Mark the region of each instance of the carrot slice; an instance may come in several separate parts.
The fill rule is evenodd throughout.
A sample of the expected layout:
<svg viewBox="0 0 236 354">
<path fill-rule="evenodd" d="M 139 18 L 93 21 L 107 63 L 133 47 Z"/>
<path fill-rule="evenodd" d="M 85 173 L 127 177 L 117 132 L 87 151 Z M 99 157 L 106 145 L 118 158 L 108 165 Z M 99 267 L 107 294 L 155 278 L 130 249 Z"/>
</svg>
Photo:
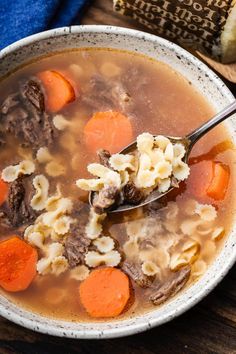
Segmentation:
<svg viewBox="0 0 236 354">
<path fill-rule="evenodd" d="M 187 190 L 203 202 L 210 202 L 210 198 L 216 200 L 220 200 L 224 199 L 227 189 L 229 181 L 230 174 L 228 166 L 221 163 L 209 160 L 205 160 L 200 162 L 195 165 L 190 166 L 190 176 L 187 181 Z"/>
<path fill-rule="evenodd" d="M 8 194 L 8 184 L 5 182 L 0 178 L 0 205 L 2 205 L 6 199 Z"/>
<path fill-rule="evenodd" d="M 99 149 L 103 148 L 113 153 L 117 152 L 130 143 L 133 139 L 133 135 L 132 126 L 129 118 L 119 112 L 111 111 L 107 111 L 105 112 L 99 112 L 95 113 L 92 117 L 87 123 L 84 129 L 84 135 L 86 144 L 90 151 L 95 152 Z"/>
<path fill-rule="evenodd" d="M 130 296 L 129 278 L 120 270 L 115 268 L 105 267 L 107 268 L 102 268 L 92 271 L 88 277 L 81 284 L 79 289 L 80 299 L 82 304 L 90 316 L 98 318 L 105 318 L 118 316 L 122 312 L 126 305 Z"/>
<path fill-rule="evenodd" d="M 29 286 L 36 274 L 37 253 L 35 249 L 31 246 L 17 237 L 18 236 L 14 236 L 4 241 L 0 242 L 0 286 L 7 291 L 11 292 L 15 292 L 25 290 Z"/>
<path fill-rule="evenodd" d="M 190 166 L 190 175 L 186 182 L 187 186 L 187 191 L 191 194 L 193 195 L 202 202 L 206 202 L 210 200 L 209 199 L 206 193 L 207 188 L 208 188 L 213 177 L 213 161 L 209 160 L 205 160 Z"/>
<path fill-rule="evenodd" d="M 71 84 L 63 75 L 56 71 L 47 70 L 36 74 L 41 81 L 44 87 L 46 94 L 45 102 L 47 110 L 51 112 L 57 112 L 61 110 L 65 105 L 75 100 L 75 93 L 74 89 Z"/>
<path fill-rule="evenodd" d="M 229 167 L 219 162 L 213 162 L 213 177 L 208 188 L 206 192 L 208 196 L 216 200 L 223 200 L 225 196 L 229 182 L 230 174 Z"/>
</svg>

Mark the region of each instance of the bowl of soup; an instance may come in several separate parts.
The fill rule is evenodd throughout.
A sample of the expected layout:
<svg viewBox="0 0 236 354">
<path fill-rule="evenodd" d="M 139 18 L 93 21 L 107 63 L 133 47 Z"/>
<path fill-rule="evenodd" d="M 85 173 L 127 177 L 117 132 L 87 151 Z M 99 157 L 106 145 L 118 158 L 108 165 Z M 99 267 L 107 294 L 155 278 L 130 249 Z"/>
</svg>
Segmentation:
<svg viewBox="0 0 236 354">
<path fill-rule="evenodd" d="M 183 147 L 171 143 L 165 136 L 184 136 L 196 128 L 233 100 L 233 96 L 224 84 L 209 68 L 183 49 L 164 39 L 134 30 L 105 26 L 77 26 L 44 32 L 19 41 L 1 51 L 0 82 L 1 99 L 0 160 L 0 315 L 18 324 L 43 333 L 74 338 L 97 338 L 125 336 L 143 331 L 171 320 L 190 308 L 210 292 L 221 281 L 236 259 L 236 235 L 234 223 L 236 205 L 233 183 L 235 176 L 235 121 L 231 119 L 217 127 L 198 142 L 192 151 L 187 166 L 182 165 Z M 107 208 L 116 198 L 119 187 L 119 197 L 137 205 L 142 193 L 158 188 L 163 191 L 171 185 L 175 187 L 172 192 L 157 202 L 129 212 L 111 214 Z M 122 149 L 138 137 L 141 158 L 137 161 L 134 156 L 118 154 Z M 88 204 L 88 193 L 92 190 L 103 194 L 95 208 Z M 151 179 L 158 164 L 160 174 Z"/>
</svg>

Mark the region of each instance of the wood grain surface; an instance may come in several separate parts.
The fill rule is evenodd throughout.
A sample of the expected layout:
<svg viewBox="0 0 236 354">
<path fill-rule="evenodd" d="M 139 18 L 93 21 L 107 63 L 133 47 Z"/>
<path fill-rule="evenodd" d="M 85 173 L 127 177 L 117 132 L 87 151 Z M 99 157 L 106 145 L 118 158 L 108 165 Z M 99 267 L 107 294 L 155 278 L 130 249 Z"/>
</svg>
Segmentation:
<svg viewBox="0 0 236 354">
<path fill-rule="evenodd" d="M 183 315 L 169 323 L 141 334 L 119 339 L 94 341 L 92 340 L 75 340 L 52 337 L 30 331 L 12 323 L 3 318 L 0 318 L 0 354 L 49 354 L 53 353 L 60 354 L 149 354 L 155 353 L 162 354 L 189 354 L 193 353 L 200 354 L 236 354 L 236 266 L 234 266 L 226 277 L 216 289 L 200 303 Z M 112 0 L 98 0 L 93 2 L 85 14 L 82 20 L 82 24 L 104 24 L 115 25 L 144 30 L 144 28 L 131 20 L 114 13 L 112 9 Z M 236 85 L 226 82 L 229 86 L 236 96 Z"/>
</svg>

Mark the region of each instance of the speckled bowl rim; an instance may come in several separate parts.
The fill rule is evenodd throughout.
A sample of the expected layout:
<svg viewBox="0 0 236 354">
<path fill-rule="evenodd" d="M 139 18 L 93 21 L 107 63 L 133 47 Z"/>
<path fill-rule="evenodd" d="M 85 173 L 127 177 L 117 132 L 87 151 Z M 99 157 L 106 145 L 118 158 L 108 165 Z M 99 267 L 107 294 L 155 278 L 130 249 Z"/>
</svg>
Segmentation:
<svg viewBox="0 0 236 354">
<path fill-rule="evenodd" d="M 161 307 L 165 313 L 158 317 L 158 309 L 152 311 L 126 320 L 118 320 L 107 323 L 97 323 L 91 322 L 81 323 L 77 323 L 60 320 L 56 320 L 32 313 L 15 305 L 0 295 L 0 300 L 7 301 L 7 306 L 0 303 L 0 315 L 7 319 L 27 328 L 43 333 L 57 336 L 73 338 L 112 338 L 125 336 L 141 332 L 164 323 L 182 314 L 200 301 L 222 280 L 234 263 L 236 259 L 236 236 L 235 226 L 218 256 L 216 261 L 211 265 L 205 274 L 199 281 L 188 288 L 180 294 Z M 169 41 L 153 35 L 139 31 L 126 28 L 111 26 L 86 25 L 82 26 L 65 27 L 43 32 L 27 37 L 12 44 L 0 51 L 0 60 L 16 50 L 45 39 L 77 33 L 97 34 L 102 33 L 125 36 L 132 38 L 135 37 L 150 42 L 150 41 L 167 48 L 171 48 L 175 54 L 187 59 L 192 65 L 197 67 L 208 76 L 211 83 L 222 95 L 227 102 L 231 102 L 235 98 L 219 77 L 204 64 L 195 57 L 185 50 Z M 233 136 L 234 140 L 236 134 L 234 130 Z M 213 272 L 217 269 L 217 275 Z M 231 252 L 228 249 L 230 246 Z"/>
</svg>

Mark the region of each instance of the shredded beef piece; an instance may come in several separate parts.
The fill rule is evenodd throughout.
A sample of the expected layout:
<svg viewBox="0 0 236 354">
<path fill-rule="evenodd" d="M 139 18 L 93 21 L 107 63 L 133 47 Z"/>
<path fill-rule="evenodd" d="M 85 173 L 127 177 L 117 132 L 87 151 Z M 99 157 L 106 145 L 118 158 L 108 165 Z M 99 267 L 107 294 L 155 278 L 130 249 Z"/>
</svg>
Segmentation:
<svg viewBox="0 0 236 354">
<path fill-rule="evenodd" d="M 105 186 L 95 197 L 93 201 L 93 205 L 94 209 L 97 214 L 101 214 L 104 213 L 105 209 L 109 208 L 111 206 L 115 203 L 118 196 L 119 192 L 118 188 L 114 186 Z"/>
<path fill-rule="evenodd" d="M 1 107 L 1 112 L 2 114 L 6 114 L 14 107 L 19 104 L 18 95 L 17 93 L 12 93 L 14 94 L 9 94 L 5 100 L 4 101 Z"/>
<path fill-rule="evenodd" d="M 97 154 L 99 158 L 99 162 L 104 166 L 110 168 L 109 157 L 110 159 L 111 155 L 109 151 L 103 149 L 99 149 L 97 152 Z"/>
<path fill-rule="evenodd" d="M 126 91 L 123 84 L 118 81 L 112 81 L 107 79 L 100 75 L 94 75 L 90 80 L 89 84 L 88 89 L 82 97 L 82 101 L 86 104 L 93 108 L 97 110 L 98 107 L 103 110 L 115 109 L 120 110 L 124 110 L 129 106 L 131 99 L 130 95 Z"/>
<path fill-rule="evenodd" d="M 154 279 L 153 277 L 150 277 L 142 273 L 141 266 L 140 264 L 132 263 L 127 260 L 123 263 L 122 267 L 123 271 L 134 280 L 135 283 L 139 286 L 143 288 L 146 288 L 151 287 L 152 283 Z"/>
<path fill-rule="evenodd" d="M 169 281 L 160 287 L 160 288 L 153 291 L 149 298 L 153 303 L 154 305 L 158 305 L 164 302 L 169 298 L 174 295 L 182 289 L 187 282 L 190 276 L 191 271 L 191 267 L 190 266 L 186 266 L 174 274 L 173 279 Z"/>
<path fill-rule="evenodd" d="M 36 219 L 36 215 L 35 211 L 31 208 L 30 204 L 32 193 L 31 194 L 32 189 L 32 185 L 31 180 L 28 176 L 20 176 L 10 185 L 7 202 L 6 203 L 6 213 L 9 220 L 11 224 L 15 227 L 23 225 L 32 222 Z"/>
<path fill-rule="evenodd" d="M 10 221 L 8 217 L 4 211 L 0 211 L 0 231 L 2 232 L 6 232 L 6 230 L 8 230 L 12 228 L 11 222 Z"/>
<path fill-rule="evenodd" d="M 0 133 L 0 146 L 1 146 L 5 145 L 6 141 L 4 137 L 4 135 L 1 131 Z"/>
<path fill-rule="evenodd" d="M 84 263 L 84 257 L 88 250 L 89 244 L 90 246 L 91 241 L 85 234 L 85 226 L 83 225 L 77 224 L 72 227 L 70 235 L 67 238 L 65 242 L 65 256 L 68 260 L 70 267 L 74 267 L 80 264 Z"/>
<path fill-rule="evenodd" d="M 40 112 L 38 113 L 43 113 L 45 109 L 44 98 L 44 96 L 41 90 L 40 85 L 35 81 L 31 80 L 21 85 L 20 90 L 22 97 L 28 99 L 31 104 Z"/>
<path fill-rule="evenodd" d="M 44 97 L 39 84 L 33 80 L 32 80 L 19 84 L 19 92 L 9 95 L 2 104 L 0 115 L 3 129 L 1 130 L 12 134 L 17 138 L 21 139 L 23 143 L 21 144 L 27 147 L 32 147 L 36 151 L 39 147 L 48 146 L 52 143 L 57 133 L 52 120 L 48 114 L 44 110 Z"/>
<path fill-rule="evenodd" d="M 164 196 L 161 200 L 157 200 L 150 203 L 145 207 L 144 206 L 144 211 L 147 215 L 148 216 L 153 217 L 157 217 L 159 210 L 167 205 L 168 201 Z"/>
<path fill-rule="evenodd" d="M 138 188 L 137 188 L 133 182 L 129 182 L 124 186 L 123 191 L 124 201 L 128 203 L 129 204 L 139 204 L 143 198 L 144 197 L 142 191 Z"/>
<path fill-rule="evenodd" d="M 172 177 L 171 180 L 171 186 L 175 188 L 179 188 L 179 184 L 178 180 L 174 177 Z"/>
</svg>

